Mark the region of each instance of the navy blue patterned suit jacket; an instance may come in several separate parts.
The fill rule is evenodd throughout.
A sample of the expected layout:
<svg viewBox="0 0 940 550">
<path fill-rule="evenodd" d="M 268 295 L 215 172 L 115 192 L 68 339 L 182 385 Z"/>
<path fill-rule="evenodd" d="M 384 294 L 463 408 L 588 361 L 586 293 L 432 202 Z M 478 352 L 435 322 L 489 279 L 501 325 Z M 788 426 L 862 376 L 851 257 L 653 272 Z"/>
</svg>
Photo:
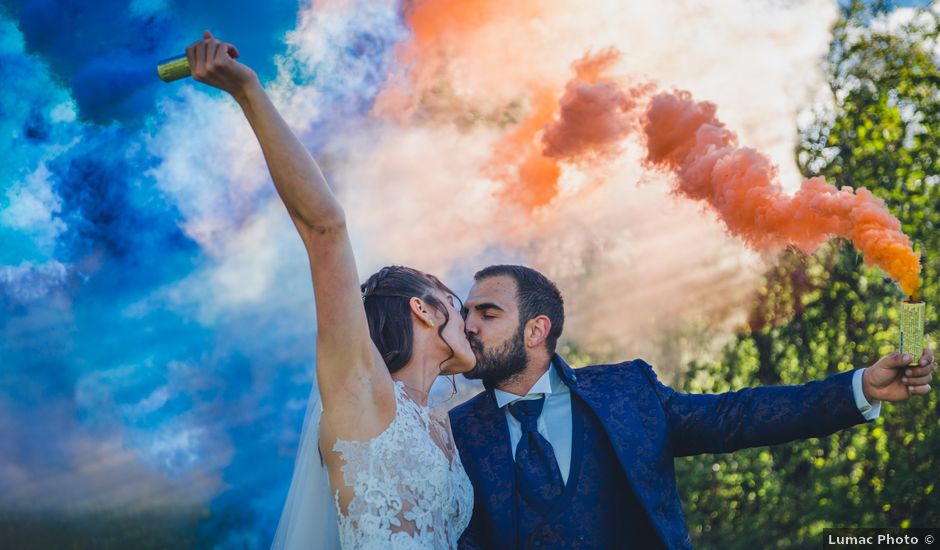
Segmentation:
<svg viewBox="0 0 940 550">
<path fill-rule="evenodd" d="M 721 394 L 682 394 L 660 383 L 650 365 L 641 360 L 585 367 L 574 371 L 557 355 L 552 360 L 568 387 L 590 407 L 602 423 L 627 478 L 667 548 L 691 548 L 676 484 L 673 458 L 704 453 L 720 453 L 826 435 L 866 421 L 855 404 L 852 388 L 852 371 L 835 374 L 823 380 L 795 386 L 752 387 Z M 450 412 L 453 433 L 464 466 L 474 486 L 474 509 L 472 519 L 461 541 L 461 548 L 511 548 L 516 538 L 514 531 L 514 467 L 507 423 L 503 411 L 497 408 L 493 391 L 486 390 Z"/>
</svg>

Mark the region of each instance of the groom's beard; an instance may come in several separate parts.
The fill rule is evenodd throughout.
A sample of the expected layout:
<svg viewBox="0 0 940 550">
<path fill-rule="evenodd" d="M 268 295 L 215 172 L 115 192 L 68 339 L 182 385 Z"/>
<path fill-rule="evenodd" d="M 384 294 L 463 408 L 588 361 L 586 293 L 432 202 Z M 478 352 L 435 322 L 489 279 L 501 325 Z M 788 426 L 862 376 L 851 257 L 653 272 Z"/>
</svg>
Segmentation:
<svg viewBox="0 0 940 550">
<path fill-rule="evenodd" d="M 527 364 L 527 355 L 524 343 L 524 332 L 521 328 L 515 335 L 495 348 L 487 349 L 474 335 L 468 334 L 468 339 L 477 359 L 476 366 L 469 372 L 465 373 L 465 377 L 471 379 L 481 379 L 485 386 L 491 388 L 523 372 Z"/>
</svg>

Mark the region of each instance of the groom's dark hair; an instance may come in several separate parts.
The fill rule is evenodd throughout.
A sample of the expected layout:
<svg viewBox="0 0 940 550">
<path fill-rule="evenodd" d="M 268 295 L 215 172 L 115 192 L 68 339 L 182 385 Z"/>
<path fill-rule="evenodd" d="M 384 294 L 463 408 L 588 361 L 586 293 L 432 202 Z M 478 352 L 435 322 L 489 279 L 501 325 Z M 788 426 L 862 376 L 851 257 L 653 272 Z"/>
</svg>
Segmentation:
<svg viewBox="0 0 940 550">
<path fill-rule="evenodd" d="M 556 285 L 549 279 L 541 273 L 529 267 L 517 265 L 491 265 L 477 272 L 474 276 L 474 280 L 478 282 L 489 277 L 502 276 L 509 276 L 516 282 L 520 329 L 531 319 L 540 315 L 546 315 L 551 322 L 551 328 L 546 339 L 546 346 L 550 354 L 555 352 L 557 341 L 562 333 L 564 322 L 564 304 L 562 296 Z"/>
</svg>

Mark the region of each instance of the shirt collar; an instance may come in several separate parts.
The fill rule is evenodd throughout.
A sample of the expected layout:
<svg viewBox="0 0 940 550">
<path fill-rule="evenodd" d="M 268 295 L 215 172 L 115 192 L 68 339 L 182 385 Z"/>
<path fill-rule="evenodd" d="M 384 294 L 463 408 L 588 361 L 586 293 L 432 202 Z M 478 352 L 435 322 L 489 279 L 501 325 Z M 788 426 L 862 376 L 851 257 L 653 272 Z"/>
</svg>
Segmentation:
<svg viewBox="0 0 940 550">
<path fill-rule="evenodd" d="M 568 391 L 568 389 L 561 379 L 552 363 L 544 374 L 538 379 L 525 396 L 518 395 L 497 389 L 494 389 L 494 395 L 497 402 L 497 406 L 501 408 L 510 403 L 517 400 L 532 396 L 541 395 L 547 396 L 553 393 L 559 393 Z"/>
</svg>

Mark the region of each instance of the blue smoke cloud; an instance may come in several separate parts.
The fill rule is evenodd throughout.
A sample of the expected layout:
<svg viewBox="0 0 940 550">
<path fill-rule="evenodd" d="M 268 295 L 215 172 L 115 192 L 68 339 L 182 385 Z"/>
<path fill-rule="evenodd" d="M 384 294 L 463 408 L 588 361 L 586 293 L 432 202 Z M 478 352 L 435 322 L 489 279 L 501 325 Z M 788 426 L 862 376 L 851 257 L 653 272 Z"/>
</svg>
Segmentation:
<svg viewBox="0 0 940 550">
<path fill-rule="evenodd" d="M 275 268 L 276 288 L 251 301 L 230 303 L 209 293 L 220 259 L 190 236 L 179 200 L 157 178 L 168 159 L 160 155 L 170 144 L 156 137 L 199 133 L 173 116 L 220 95 L 191 81 L 167 85 L 156 79 L 154 61 L 180 52 L 206 28 L 237 44 L 244 60 L 266 80 L 276 75 L 275 56 L 289 54 L 283 35 L 298 22 L 296 2 L 226 2 L 190 3 L 156 0 L 76 2 L 28 0 L 3 2 L 0 18 L 0 129 L 9 139 L 0 147 L 0 327 L 0 436 L 13 447 L 0 458 L 0 513 L 6 516 L 38 512 L 55 517 L 86 506 L 108 510 L 196 504 L 213 510 L 200 524 L 198 537 L 208 545 L 264 547 L 271 538 L 288 485 L 302 417 L 313 374 L 313 303 L 300 241 L 284 245 Z M 311 66 L 285 62 L 293 84 L 319 86 L 317 128 L 352 124 L 368 109 L 388 69 L 392 47 L 406 35 L 394 10 L 380 10 L 366 3 L 351 7 L 330 37 L 330 53 Z M 269 185 L 243 212 L 221 212 L 235 229 L 251 223 L 272 193 Z M 200 192 L 185 180 L 176 187 Z"/>
<path fill-rule="evenodd" d="M 156 76 L 156 61 L 184 53 L 188 44 L 201 38 L 202 30 L 209 29 L 222 39 L 237 43 L 244 52 L 244 60 L 264 78 L 274 75 L 273 56 L 283 50 L 283 35 L 295 24 L 298 7 L 297 1 L 277 0 L 271 2 L 231 1 L 190 2 L 153 0 L 76 2 L 68 0 L 6 0 L 2 5 L 16 20 L 24 38 L 27 51 L 37 54 L 46 62 L 55 78 L 69 89 L 77 104 L 81 118 L 100 123 L 119 121 L 126 123 L 139 122 L 150 113 L 156 100 L 168 90 Z"/>
</svg>

